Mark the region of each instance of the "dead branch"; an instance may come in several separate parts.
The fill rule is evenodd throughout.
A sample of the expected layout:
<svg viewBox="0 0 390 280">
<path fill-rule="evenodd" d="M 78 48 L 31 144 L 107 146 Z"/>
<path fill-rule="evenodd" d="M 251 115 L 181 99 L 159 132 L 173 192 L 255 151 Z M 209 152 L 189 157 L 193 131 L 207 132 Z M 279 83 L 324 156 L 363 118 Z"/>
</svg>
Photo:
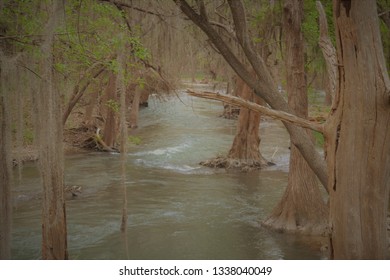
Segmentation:
<svg viewBox="0 0 390 280">
<path fill-rule="evenodd" d="M 99 148 L 103 151 L 110 152 L 118 152 L 117 150 L 107 145 L 103 140 L 100 134 L 100 128 L 97 128 L 96 134 L 94 138 L 95 141 L 98 147 L 101 146 L 101 148 Z"/>
<path fill-rule="evenodd" d="M 243 99 L 238 97 L 223 94 L 212 92 L 205 92 L 207 91 L 200 92 L 196 92 L 187 88 L 187 92 L 192 96 L 208 99 L 221 101 L 227 103 L 240 106 L 258 112 L 274 119 L 280 120 L 286 122 L 305 128 L 317 131 L 324 134 L 324 125 L 319 123 L 313 122 L 296 116 L 282 111 L 276 110 L 263 106 L 257 104 Z"/>
</svg>

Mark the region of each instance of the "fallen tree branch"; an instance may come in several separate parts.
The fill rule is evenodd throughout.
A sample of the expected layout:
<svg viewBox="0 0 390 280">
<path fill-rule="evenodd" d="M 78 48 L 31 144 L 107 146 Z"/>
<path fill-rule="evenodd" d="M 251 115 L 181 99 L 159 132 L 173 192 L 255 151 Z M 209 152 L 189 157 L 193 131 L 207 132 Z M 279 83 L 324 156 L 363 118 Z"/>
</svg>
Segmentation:
<svg viewBox="0 0 390 280">
<path fill-rule="evenodd" d="M 221 101 L 227 103 L 240 106 L 260 113 L 275 119 L 290 123 L 301 127 L 317 131 L 324 134 L 324 125 L 319 123 L 313 122 L 296 116 L 282 111 L 274 110 L 240 98 L 233 96 L 212 92 L 205 92 L 207 91 L 200 92 L 196 92 L 187 88 L 187 92 L 192 96 L 208 99 Z"/>
<path fill-rule="evenodd" d="M 101 146 L 100 149 L 100 150 L 108 152 L 118 152 L 118 150 L 113 148 L 109 146 L 105 143 L 100 135 L 100 128 L 97 128 L 95 137 L 94 138 L 95 141 L 98 147 Z"/>
</svg>

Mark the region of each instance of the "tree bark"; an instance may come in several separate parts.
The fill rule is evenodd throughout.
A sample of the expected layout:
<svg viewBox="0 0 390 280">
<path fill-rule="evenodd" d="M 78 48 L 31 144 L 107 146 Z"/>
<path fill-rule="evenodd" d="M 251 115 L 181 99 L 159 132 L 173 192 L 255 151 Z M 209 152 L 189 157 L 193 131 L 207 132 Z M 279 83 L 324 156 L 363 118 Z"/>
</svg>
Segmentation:
<svg viewBox="0 0 390 280">
<path fill-rule="evenodd" d="M 41 82 L 40 92 L 36 95 L 38 108 L 37 109 L 38 130 L 37 132 L 39 148 L 39 164 L 43 187 L 42 232 L 42 259 L 68 259 L 66 218 L 64 192 L 63 139 L 63 130 L 61 108 L 61 98 L 59 93 L 56 88 L 55 79 L 53 72 L 53 54 L 54 32 L 60 21 L 64 8 L 61 1 L 55 1 L 49 10 L 49 20 L 45 27 L 45 40 L 42 45 L 41 50 L 44 56 L 42 63 L 43 78 Z"/>
<path fill-rule="evenodd" d="M 338 90 L 336 97 L 336 109 L 332 112 L 326 128 L 327 146 L 327 158 L 329 169 L 330 210 L 330 225 L 332 229 L 331 244 L 331 256 L 336 259 L 382 259 L 386 258 L 388 247 L 386 227 L 390 182 L 390 83 L 386 68 L 381 41 L 376 5 L 376 1 L 372 0 L 358 1 L 346 1 L 334 0 L 333 4 L 336 27 L 337 51 L 339 69 Z"/>
<path fill-rule="evenodd" d="M 326 231 L 328 210 L 322 198 L 315 174 L 308 165 L 300 153 L 296 146 L 292 143 L 290 157 L 288 183 L 286 190 L 281 200 L 264 224 L 278 230 L 296 231 L 303 232 L 307 234 L 322 234 Z M 283 9 L 283 26 L 285 34 L 286 46 L 286 56 L 287 88 L 289 106 L 294 110 L 297 116 L 304 118 L 308 118 L 308 102 L 306 81 L 305 76 L 304 43 L 301 27 L 303 16 L 303 2 L 299 0 L 286 0 Z M 311 130 L 304 133 L 310 134 Z"/>
<path fill-rule="evenodd" d="M 260 168 L 268 165 L 268 161 L 262 156 L 259 149 L 260 141 L 259 131 L 260 121 L 260 113 L 247 109 L 249 108 L 242 107 L 239 114 L 236 134 L 231 149 L 230 149 L 227 157 L 229 160 L 238 161 L 239 166 L 253 168 L 255 167 Z M 236 95 L 245 100 L 251 101 L 258 104 L 263 103 L 244 82 L 239 77 L 236 88 Z"/>
<path fill-rule="evenodd" d="M 9 98 L 10 94 L 7 90 L 6 84 L 8 79 L 6 71 L 7 71 L 5 63 L 3 63 L 6 59 L 1 50 L 0 53 L 0 97 L 0 204 L 0 260 L 11 259 L 11 236 L 12 214 L 12 204 L 11 189 L 12 183 L 11 160 L 11 123 L 10 102 Z"/>
</svg>

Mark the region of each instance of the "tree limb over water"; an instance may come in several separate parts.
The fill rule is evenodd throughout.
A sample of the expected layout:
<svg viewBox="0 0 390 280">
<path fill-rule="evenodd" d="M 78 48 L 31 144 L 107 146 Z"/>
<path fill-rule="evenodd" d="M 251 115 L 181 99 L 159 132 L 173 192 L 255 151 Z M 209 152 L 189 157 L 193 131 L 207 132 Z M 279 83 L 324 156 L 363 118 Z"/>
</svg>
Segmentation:
<svg viewBox="0 0 390 280">
<path fill-rule="evenodd" d="M 296 125 L 300 127 L 309 129 L 324 133 L 324 125 L 319 123 L 313 122 L 296 116 L 279 110 L 274 110 L 270 108 L 242 99 L 238 97 L 212 92 L 202 91 L 204 92 L 198 92 L 188 89 L 187 88 L 187 92 L 192 96 L 208 99 L 222 101 L 234 105 L 241 106 L 246 108 L 263 114 L 269 117 Z"/>
</svg>

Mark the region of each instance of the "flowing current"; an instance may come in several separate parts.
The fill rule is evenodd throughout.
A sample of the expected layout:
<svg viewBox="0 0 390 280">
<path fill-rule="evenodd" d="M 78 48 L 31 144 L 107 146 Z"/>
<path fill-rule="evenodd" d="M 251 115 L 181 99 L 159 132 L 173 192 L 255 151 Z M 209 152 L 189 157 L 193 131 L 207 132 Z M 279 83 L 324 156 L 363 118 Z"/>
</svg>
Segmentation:
<svg viewBox="0 0 390 280">
<path fill-rule="evenodd" d="M 153 95 L 149 101 L 149 107 L 141 109 L 139 127 L 132 134 L 138 145 L 130 143 L 126 166 L 126 178 L 125 185 L 127 196 L 128 223 L 126 236 L 120 232 L 124 190 L 121 184 L 121 170 L 120 155 L 94 152 L 67 156 L 65 160 L 65 184 L 82 186 L 82 193 L 78 196 L 67 200 L 68 247 L 70 259 L 267 259 L 320 259 L 325 257 L 319 251 L 319 240 L 274 232 L 261 226 L 261 221 L 267 217 L 282 195 L 287 183 L 289 136 L 280 122 L 264 121 L 261 125 L 261 151 L 266 158 L 273 161 L 276 165 L 264 170 L 246 173 L 213 169 L 199 166 L 198 162 L 220 155 L 226 155 L 232 142 L 236 127 L 236 121 L 219 118 L 222 111 L 221 103 L 193 98 L 181 92 L 179 98 L 173 97 L 163 101 Z M 41 186 L 36 164 L 30 163 L 23 168 L 22 180 L 18 181 L 13 193 L 14 201 L 12 254 L 14 259 L 39 259 L 41 255 L 41 201 L 39 197 Z"/>
</svg>

